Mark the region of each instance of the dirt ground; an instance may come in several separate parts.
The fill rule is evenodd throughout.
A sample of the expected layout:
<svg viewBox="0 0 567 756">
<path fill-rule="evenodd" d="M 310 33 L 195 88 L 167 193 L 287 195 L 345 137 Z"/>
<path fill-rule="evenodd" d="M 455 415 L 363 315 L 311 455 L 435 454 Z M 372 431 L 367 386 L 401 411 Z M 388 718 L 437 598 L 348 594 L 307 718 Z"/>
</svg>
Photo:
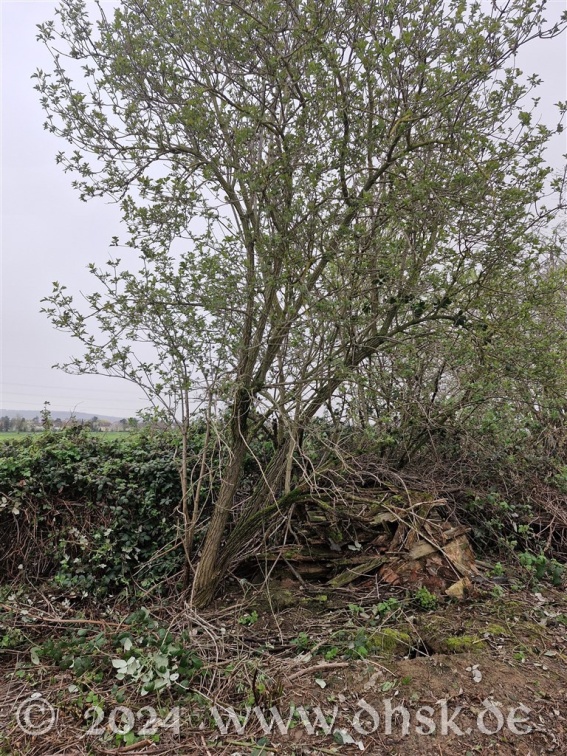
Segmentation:
<svg viewBox="0 0 567 756">
<path fill-rule="evenodd" d="M 315 756 L 319 754 L 426 754 L 467 756 L 477 754 L 567 754 L 567 599 L 563 590 L 550 587 L 491 584 L 459 601 L 445 599 L 428 609 L 410 598 L 386 599 L 372 583 L 328 594 L 289 581 L 223 598 L 205 614 L 197 616 L 181 605 L 159 609 L 169 629 L 191 626 L 196 648 L 207 658 L 207 676 L 187 693 L 141 696 L 128 690 L 126 696 L 105 674 L 58 668 L 48 661 L 30 660 L 30 646 L 4 643 L 0 663 L 0 755 L 73 756 L 108 754 L 182 754 Z M 0 638 L 12 637 L 23 626 L 36 647 L 79 626 L 87 632 L 120 626 L 116 607 L 102 618 L 88 611 L 53 603 L 31 605 L 21 597 L 0 606 Z M 122 736 L 124 717 L 132 716 L 130 742 Z"/>
</svg>

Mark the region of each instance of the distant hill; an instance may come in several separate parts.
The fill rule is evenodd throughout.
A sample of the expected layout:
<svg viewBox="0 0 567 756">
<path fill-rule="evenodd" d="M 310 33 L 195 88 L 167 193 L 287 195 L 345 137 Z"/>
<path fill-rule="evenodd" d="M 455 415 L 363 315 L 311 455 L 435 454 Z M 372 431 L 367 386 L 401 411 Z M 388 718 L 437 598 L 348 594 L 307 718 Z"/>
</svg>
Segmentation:
<svg viewBox="0 0 567 756">
<path fill-rule="evenodd" d="M 106 420 L 112 422 L 117 422 L 124 417 L 129 417 L 130 415 L 126 414 L 121 417 L 103 415 L 99 415 L 95 413 L 75 412 L 54 410 L 50 410 L 52 419 L 68 420 L 73 417 L 79 420 L 90 420 L 94 415 L 101 420 Z M 0 409 L 0 417 L 17 418 L 17 417 L 30 420 L 36 417 L 40 417 L 41 410 L 16 410 Z"/>
</svg>

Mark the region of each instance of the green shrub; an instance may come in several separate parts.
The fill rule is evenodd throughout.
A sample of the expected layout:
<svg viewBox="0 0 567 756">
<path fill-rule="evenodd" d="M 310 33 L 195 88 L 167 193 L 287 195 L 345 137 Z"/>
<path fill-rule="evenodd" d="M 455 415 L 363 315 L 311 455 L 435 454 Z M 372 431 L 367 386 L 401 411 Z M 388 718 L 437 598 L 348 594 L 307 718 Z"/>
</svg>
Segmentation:
<svg viewBox="0 0 567 756">
<path fill-rule="evenodd" d="M 135 575 L 144 588 L 181 569 L 182 557 L 181 549 L 167 549 L 178 537 L 181 488 L 178 467 L 180 438 L 172 432 L 131 434 L 123 439 L 107 439 L 74 429 L 61 432 L 45 432 L 0 445 L 0 547 L 3 552 L 4 573 L 9 579 L 25 573 L 28 579 L 49 577 L 59 586 L 72 593 L 100 595 L 130 586 Z M 143 567 L 152 559 L 149 569 Z"/>
</svg>

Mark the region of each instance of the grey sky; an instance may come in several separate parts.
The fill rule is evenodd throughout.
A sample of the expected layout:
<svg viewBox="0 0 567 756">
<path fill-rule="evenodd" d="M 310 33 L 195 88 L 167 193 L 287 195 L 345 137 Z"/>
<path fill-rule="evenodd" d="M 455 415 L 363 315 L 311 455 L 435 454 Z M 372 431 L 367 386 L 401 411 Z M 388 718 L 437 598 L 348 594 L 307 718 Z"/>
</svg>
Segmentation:
<svg viewBox="0 0 567 756">
<path fill-rule="evenodd" d="M 71 178 L 55 165 L 55 152 L 65 146 L 42 128 L 44 117 L 30 76 L 37 67 L 49 68 L 50 59 L 36 39 L 36 24 L 53 17 L 54 2 L 2 2 L 2 365 L 0 407 L 10 409 L 41 409 L 44 400 L 50 400 L 52 408 L 128 417 L 147 404 L 139 390 L 122 380 L 96 376 L 70 376 L 50 366 L 80 352 L 80 345 L 66 335 L 55 331 L 45 316 L 39 313 L 41 298 L 50 293 L 52 280 L 63 281 L 71 291 L 91 291 L 95 284 L 86 270 L 87 263 L 107 260 L 109 238 L 118 231 L 119 216 L 116 207 L 103 202 L 81 203 L 71 187 Z"/>
<path fill-rule="evenodd" d="M 49 69 L 50 61 L 42 46 L 35 41 L 36 24 L 52 17 L 56 3 L 30 0 L 1 0 L 2 14 L 2 179 L 2 289 L 0 383 L 0 408 L 40 410 L 45 399 L 56 409 L 122 416 L 132 415 L 146 404 L 139 390 L 121 380 L 94 376 L 70 376 L 50 368 L 52 364 L 79 353 L 80 347 L 68 336 L 55 331 L 45 316 L 39 313 L 41 298 L 51 292 L 51 281 L 58 280 L 66 284 L 71 292 L 92 290 L 94 282 L 86 271 L 87 263 L 106 261 L 110 236 L 119 233 L 119 218 L 116 208 L 100 200 L 82 204 L 71 187 L 71 178 L 55 165 L 54 155 L 65 146 L 42 129 L 43 115 L 30 76 L 36 68 Z M 537 41 L 521 54 L 519 65 L 527 74 L 537 72 L 546 82 L 538 92 L 542 99 L 540 108 L 545 121 L 553 118 L 553 103 L 567 99 L 567 36 L 556 39 L 544 43 Z M 562 153 L 567 152 L 567 139 L 563 136 L 556 139 L 548 157 L 559 169 Z M 567 7 L 567 0 L 555 0 L 549 4 L 548 21 L 556 20 Z"/>
</svg>

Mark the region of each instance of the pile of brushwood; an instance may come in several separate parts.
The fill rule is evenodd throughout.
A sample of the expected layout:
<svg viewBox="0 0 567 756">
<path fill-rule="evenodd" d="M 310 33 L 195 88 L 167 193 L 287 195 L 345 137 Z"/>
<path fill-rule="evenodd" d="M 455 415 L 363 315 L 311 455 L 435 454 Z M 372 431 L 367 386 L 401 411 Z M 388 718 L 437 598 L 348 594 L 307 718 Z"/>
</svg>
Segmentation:
<svg viewBox="0 0 567 756">
<path fill-rule="evenodd" d="M 265 542 L 272 547 L 258 552 L 246 561 L 275 565 L 278 571 L 288 570 L 300 581 L 325 581 L 331 587 L 340 588 L 362 579 L 383 581 L 393 585 L 424 586 L 432 592 L 448 591 L 448 595 L 462 595 L 470 584 L 470 577 L 477 574 L 472 550 L 467 537 L 470 528 L 459 523 L 447 499 L 424 487 L 422 481 L 392 472 L 371 456 L 365 455 L 350 461 L 346 471 L 328 473 L 319 477 L 316 488 L 295 501 L 287 515 L 283 528 L 281 519 Z"/>
</svg>

